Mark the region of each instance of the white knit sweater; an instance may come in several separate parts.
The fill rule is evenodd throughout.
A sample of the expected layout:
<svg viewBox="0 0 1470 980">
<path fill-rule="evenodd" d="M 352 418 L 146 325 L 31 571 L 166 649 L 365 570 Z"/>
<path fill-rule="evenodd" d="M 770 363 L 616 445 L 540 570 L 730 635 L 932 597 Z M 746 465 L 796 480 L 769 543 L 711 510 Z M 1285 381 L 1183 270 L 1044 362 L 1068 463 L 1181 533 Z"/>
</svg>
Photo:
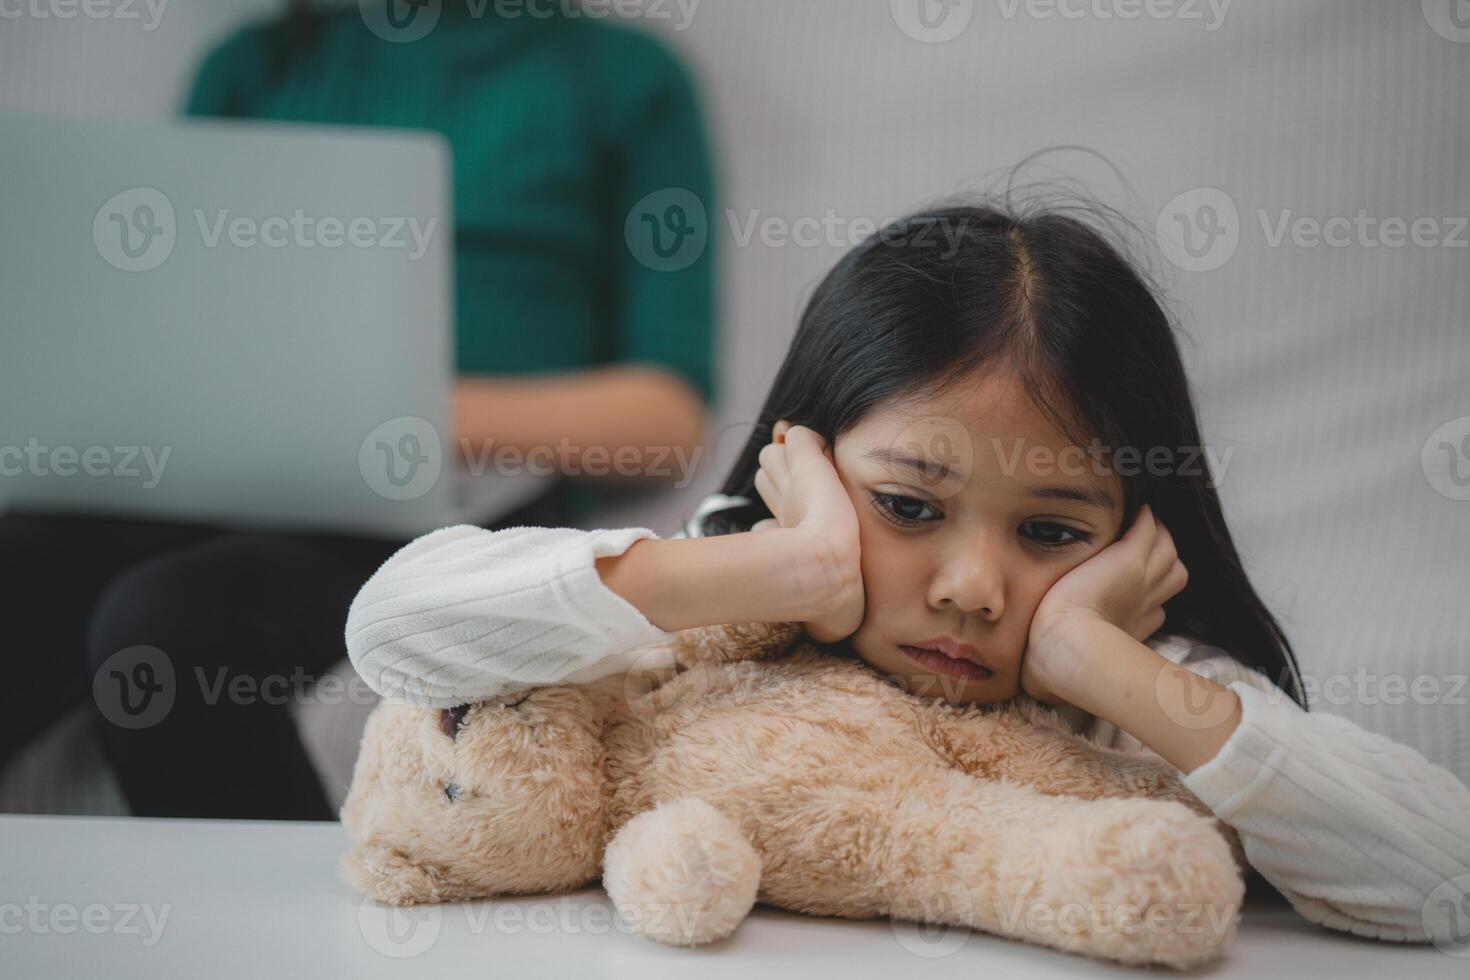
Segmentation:
<svg viewBox="0 0 1470 980">
<path fill-rule="evenodd" d="M 1224 656 L 1198 657 L 1202 648 L 1174 639 L 1149 643 L 1159 654 L 1229 686 L 1241 698 L 1242 721 L 1212 761 L 1181 777 L 1187 787 L 1240 835 L 1251 865 L 1286 896 L 1303 916 L 1329 927 L 1387 940 L 1451 940 L 1457 910 L 1470 906 L 1470 789 L 1416 751 L 1331 714 L 1304 712 L 1264 676 Z M 591 681 L 624 671 L 670 636 L 603 583 L 595 568 L 595 558 L 623 553 L 635 540 L 658 535 L 643 526 L 591 531 L 561 528 L 516 527 L 494 531 L 458 525 L 423 535 L 390 557 L 361 589 L 349 611 L 345 637 L 351 662 L 379 695 L 430 707 L 450 707 L 540 685 Z M 1077 730 L 1115 747 L 1146 751 L 1135 738 L 1076 709 L 1061 712 Z M 694 520 L 679 536 L 697 532 Z"/>
</svg>

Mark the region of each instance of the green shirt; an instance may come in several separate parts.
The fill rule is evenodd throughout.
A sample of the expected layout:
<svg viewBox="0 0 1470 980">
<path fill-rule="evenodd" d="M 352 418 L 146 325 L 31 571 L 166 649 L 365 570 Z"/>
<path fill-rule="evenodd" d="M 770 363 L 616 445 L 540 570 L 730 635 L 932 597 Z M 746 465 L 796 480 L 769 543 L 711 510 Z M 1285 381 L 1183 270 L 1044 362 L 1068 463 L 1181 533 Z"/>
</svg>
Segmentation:
<svg viewBox="0 0 1470 980">
<path fill-rule="evenodd" d="M 486 4 L 477 17 L 449 2 L 433 30 L 411 43 L 391 43 L 371 31 L 355 10 L 319 14 L 309 35 L 287 20 L 247 27 L 210 51 L 197 73 L 186 107 L 189 114 L 431 129 L 446 136 L 454 153 L 456 351 L 460 372 L 527 375 L 615 363 L 653 363 L 674 370 L 710 403 L 716 396 L 713 363 L 715 305 L 708 216 L 715 214 L 711 170 L 696 93 L 684 69 L 658 41 L 640 31 L 584 16 L 496 16 L 497 4 Z M 665 262 L 624 234 L 641 226 L 633 208 L 651 194 L 656 215 L 675 188 L 692 192 L 705 214 L 686 214 L 688 221 L 706 221 L 703 249 Z"/>
</svg>

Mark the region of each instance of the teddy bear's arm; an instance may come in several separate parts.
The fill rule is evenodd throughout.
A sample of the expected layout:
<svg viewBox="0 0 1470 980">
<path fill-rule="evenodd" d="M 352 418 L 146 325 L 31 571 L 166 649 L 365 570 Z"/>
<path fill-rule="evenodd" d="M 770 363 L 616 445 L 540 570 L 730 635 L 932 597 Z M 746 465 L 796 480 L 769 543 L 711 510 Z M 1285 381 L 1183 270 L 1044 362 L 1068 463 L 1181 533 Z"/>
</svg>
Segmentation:
<svg viewBox="0 0 1470 980">
<path fill-rule="evenodd" d="M 1181 801 L 1202 814 L 1210 812 L 1180 784 L 1172 769 L 1160 759 L 1109 749 L 1048 724 L 1045 711 L 1028 713 L 1028 705 L 1013 702 L 988 713 L 961 712 L 941 716 L 935 721 L 934 738 L 936 748 L 962 770 L 986 779 L 1004 778 L 1027 784 L 1048 795 L 1069 795 L 1087 798 L 1143 796 Z"/>
<path fill-rule="evenodd" d="M 881 914 L 901 919 L 961 925 L 1069 951 L 1135 964 L 1154 963 L 1188 966 L 1216 957 L 1232 937 L 1243 886 L 1225 845 L 1207 821 L 1184 808 L 1148 799 L 1092 799 L 1045 795 L 1017 782 L 980 780 L 943 765 L 918 765 L 869 776 L 860 786 L 848 780 L 791 783 L 755 797 L 781 800 L 780 805 L 749 806 L 744 788 L 728 802 L 763 855 L 761 901 L 812 914 L 865 918 Z M 1152 908 L 1171 917 L 1146 928 L 1130 928 L 1128 917 Z"/>
<path fill-rule="evenodd" d="M 1046 795 L 1064 795 L 1095 799 L 1109 797 L 1144 797 L 1175 801 L 1204 816 L 1214 818 L 1213 812 L 1181 783 L 1174 768 L 1155 754 L 1126 752 L 1105 747 L 1048 724 L 1049 712 L 1020 703 L 986 714 L 962 713 L 941 718 L 935 733 L 938 748 L 962 770 L 986 779 L 1006 779 L 1027 784 Z M 1242 869 L 1248 866 L 1237 833 L 1222 821 L 1217 823 Z"/>
</svg>

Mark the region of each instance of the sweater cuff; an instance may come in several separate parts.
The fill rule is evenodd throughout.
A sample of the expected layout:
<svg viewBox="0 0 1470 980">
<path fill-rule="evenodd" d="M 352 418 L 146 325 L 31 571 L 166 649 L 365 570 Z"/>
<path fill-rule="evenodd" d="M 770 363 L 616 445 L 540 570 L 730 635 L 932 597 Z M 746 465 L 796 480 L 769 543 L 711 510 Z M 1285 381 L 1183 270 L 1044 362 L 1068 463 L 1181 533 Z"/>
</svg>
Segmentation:
<svg viewBox="0 0 1470 980">
<path fill-rule="evenodd" d="M 572 618 L 580 623 L 588 634 L 602 638 L 606 655 L 591 664 L 573 664 L 573 670 L 562 677 L 560 682 L 583 683 L 602 678 L 625 668 L 631 651 L 667 640 L 673 635 L 650 622 L 639 609 L 608 587 L 596 570 L 595 563 L 599 557 L 621 555 L 637 540 L 659 536 L 646 526 L 589 531 L 583 547 L 565 552 L 552 583 L 559 600 Z"/>
<path fill-rule="evenodd" d="M 1266 788 L 1287 761 L 1290 732 L 1277 730 L 1285 723 L 1280 714 L 1302 710 L 1293 702 L 1273 703 L 1263 691 L 1242 680 L 1235 680 L 1226 686 L 1239 697 L 1242 712 L 1238 725 L 1213 758 L 1189 773 L 1179 772 L 1182 783 L 1219 817 L 1229 823 L 1234 813 Z"/>
</svg>

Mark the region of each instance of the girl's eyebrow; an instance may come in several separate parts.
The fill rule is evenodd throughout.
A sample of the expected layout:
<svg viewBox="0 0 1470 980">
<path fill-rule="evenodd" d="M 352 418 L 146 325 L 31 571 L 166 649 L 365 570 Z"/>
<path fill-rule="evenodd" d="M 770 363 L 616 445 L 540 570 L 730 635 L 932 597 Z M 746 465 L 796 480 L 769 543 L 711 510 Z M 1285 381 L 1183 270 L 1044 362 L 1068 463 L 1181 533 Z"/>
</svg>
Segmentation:
<svg viewBox="0 0 1470 980">
<path fill-rule="evenodd" d="M 937 483 L 946 479 L 952 473 L 948 464 L 930 460 L 898 450 L 889 448 L 878 447 L 867 450 L 863 455 L 865 458 L 891 465 L 905 467 L 917 471 L 926 482 Z"/>
<path fill-rule="evenodd" d="M 1090 485 L 1048 485 L 1027 488 L 1027 496 L 1039 499 L 1053 499 L 1070 501 L 1112 512 L 1117 505 L 1113 495 L 1106 489 Z M 876 447 L 863 452 L 863 456 L 886 464 L 904 467 L 917 471 L 927 483 L 936 484 L 945 480 L 952 473 L 949 465 L 890 448 Z"/>
<path fill-rule="evenodd" d="M 1112 494 L 1107 490 L 1091 486 L 1070 486 L 1053 485 L 1028 488 L 1027 495 L 1034 498 L 1067 500 L 1096 507 L 1109 512 L 1115 509 L 1116 503 Z"/>
</svg>

